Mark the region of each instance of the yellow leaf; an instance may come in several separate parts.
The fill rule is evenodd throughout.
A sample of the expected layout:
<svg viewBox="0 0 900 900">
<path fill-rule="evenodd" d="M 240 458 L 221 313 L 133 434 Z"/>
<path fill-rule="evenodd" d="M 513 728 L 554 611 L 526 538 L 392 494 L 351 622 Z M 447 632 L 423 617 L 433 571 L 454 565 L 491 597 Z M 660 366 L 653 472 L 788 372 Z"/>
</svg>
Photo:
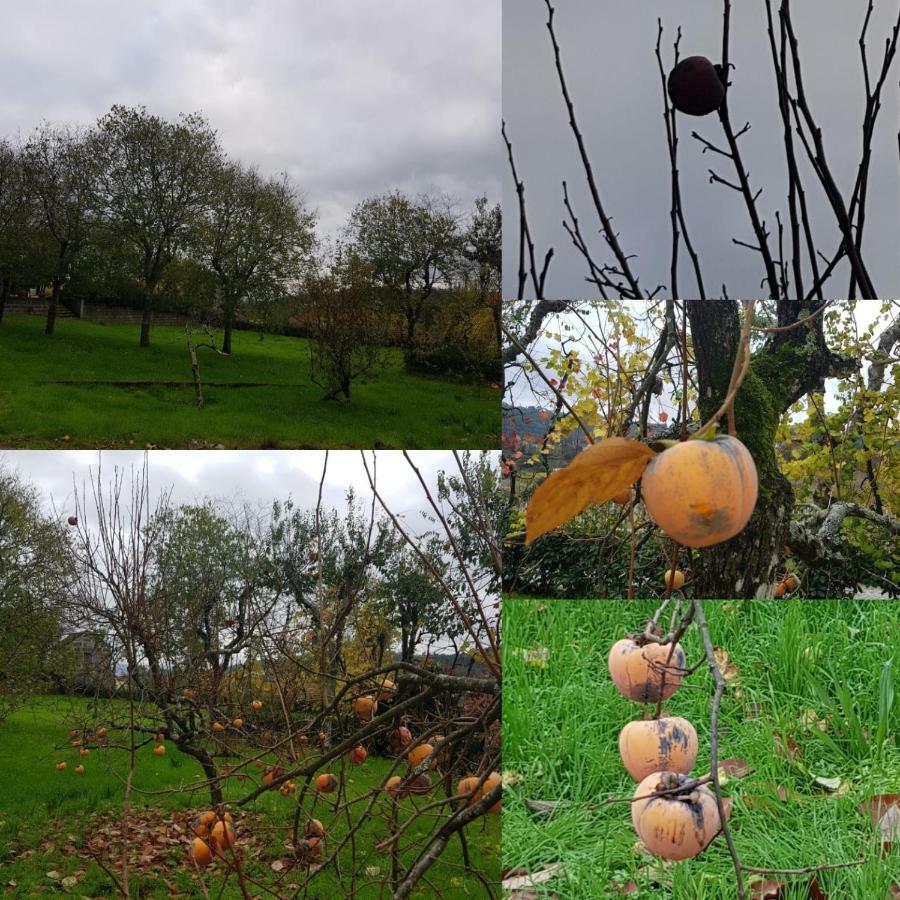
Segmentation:
<svg viewBox="0 0 900 900">
<path fill-rule="evenodd" d="M 642 442 L 619 437 L 604 439 L 585 449 L 565 468 L 552 473 L 535 491 L 527 509 L 527 543 L 531 543 L 538 537 L 572 518 L 589 507 L 609 500 L 626 489 L 636 481 L 656 454 Z"/>
</svg>

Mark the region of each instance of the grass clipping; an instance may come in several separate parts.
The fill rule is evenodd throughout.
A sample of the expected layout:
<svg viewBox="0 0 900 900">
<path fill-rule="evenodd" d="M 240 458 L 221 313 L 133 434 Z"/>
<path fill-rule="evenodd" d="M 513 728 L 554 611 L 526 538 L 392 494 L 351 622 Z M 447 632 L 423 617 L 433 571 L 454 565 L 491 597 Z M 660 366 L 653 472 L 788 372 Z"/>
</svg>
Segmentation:
<svg viewBox="0 0 900 900">
<path fill-rule="evenodd" d="M 600 440 L 583 451 L 565 468 L 552 473 L 535 491 L 529 503 L 526 514 L 527 544 L 582 512 L 590 506 L 606 502 L 629 487 L 640 478 L 648 464 L 657 454 L 642 442 L 619 437 Z"/>
</svg>

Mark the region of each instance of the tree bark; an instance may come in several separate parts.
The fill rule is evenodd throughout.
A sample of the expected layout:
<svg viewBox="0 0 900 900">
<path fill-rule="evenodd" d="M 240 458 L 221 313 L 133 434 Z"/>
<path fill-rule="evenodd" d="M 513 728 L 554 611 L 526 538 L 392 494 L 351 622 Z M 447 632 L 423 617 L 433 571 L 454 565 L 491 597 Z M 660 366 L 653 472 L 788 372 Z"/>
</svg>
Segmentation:
<svg viewBox="0 0 900 900">
<path fill-rule="evenodd" d="M 779 469 L 774 437 L 782 415 L 803 395 L 820 387 L 826 377 L 846 373 L 858 367 L 858 361 L 836 356 L 826 347 L 820 318 L 813 324 L 771 337 L 752 357 L 748 373 L 735 399 L 736 434 L 753 456 L 759 480 L 759 494 L 754 513 L 745 529 L 731 540 L 692 553 L 696 597 L 723 599 L 773 598 L 776 574 L 788 537 L 795 498 L 790 484 Z M 695 300 L 686 302 L 698 372 L 700 413 L 703 421 L 716 412 L 726 396 L 740 332 L 737 300 Z"/>
<path fill-rule="evenodd" d="M 62 282 L 61 277 L 57 275 L 53 277 L 52 286 L 52 290 L 45 328 L 45 335 L 52 335 L 54 331 L 58 305 Z"/>
<path fill-rule="evenodd" d="M 226 354 L 230 355 L 232 351 L 232 336 L 234 320 L 234 306 L 229 300 L 224 307 L 224 331 L 222 347 L 222 352 Z"/>
<path fill-rule="evenodd" d="M 140 340 L 139 344 L 142 348 L 150 346 L 150 333 L 152 322 L 153 287 L 148 283 L 144 290 L 144 302 L 141 326 Z"/>
</svg>

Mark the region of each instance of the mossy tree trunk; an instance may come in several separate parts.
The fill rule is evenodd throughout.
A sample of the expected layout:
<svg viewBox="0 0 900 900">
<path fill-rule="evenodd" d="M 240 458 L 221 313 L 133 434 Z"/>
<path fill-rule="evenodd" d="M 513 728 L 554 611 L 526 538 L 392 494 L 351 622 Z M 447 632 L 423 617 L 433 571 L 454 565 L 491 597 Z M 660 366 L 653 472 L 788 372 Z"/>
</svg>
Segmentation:
<svg viewBox="0 0 900 900">
<path fill-rule="evenodd" d="M 747 528 L 731 540 L 693 553 L 694 595 L 710 598 L 771 598 L 794 507 L 794 496 L 789 480 L 780 472 L 775 445 L 776 429 L 785 411 L 808 392 L 821 389 L 825 378 L 846 374 L 856 369 L 860 362 L 833 354 L 825 343 L 821 316 L 810 323 L 780 334 L 771 335 L 752 355 L 750 369 L 735 399 L 736 434 L 754 457 L 759 479 L 759 498 Z M 738 302 L 730 300 L 686 301 L 694 354 L 697 366 L 700 411 L 703 421 L 714 414 L 726 397 L 740 333 Z M 779 301 L 778 326 L 786 325 L 805 317 L 809 311 L 801 309 L 801 301 Z"/>
</svg>

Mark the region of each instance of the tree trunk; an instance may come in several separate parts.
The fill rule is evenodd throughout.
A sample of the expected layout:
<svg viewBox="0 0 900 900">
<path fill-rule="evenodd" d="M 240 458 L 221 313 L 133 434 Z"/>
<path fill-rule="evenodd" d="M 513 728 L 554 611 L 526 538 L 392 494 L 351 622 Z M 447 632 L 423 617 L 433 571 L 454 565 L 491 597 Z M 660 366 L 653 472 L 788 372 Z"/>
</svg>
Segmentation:
<svg viewBox="0 0 900 900">
<path fill-rule="evenodd" d="M 222 347 L 222 352 L 230 355 L 232 351 L 232 335 L 234 319 L 234 307 L 228 302 L 224 309 L 224 333 Z"/>
<path fill-rule="evenodd" d="M 7 299 L 9 295 L 11 282 L 11 278 L 5 275 L 0 281 L 0 323 L 2 323 Z"/>
<path fill-rule="evenodd" d="M 152 321 L 152 312 L 155 281 L 148 280 L 144 289 L 144 302 L 139 346 L 146 347 L 150 346 L 150 333 Z"/>
<path fill-rule="evenodd" d="M 203 770 L 209 786 L 212 806 L 215 806 L 223 802 L 222 790 L 218 772 L 214 761 L 206 749 L 186 742 L 181 742 L 177 744 L 181 751 L 197 760 Z"/>
<path fill-rule="evenodd" d="M 755 510 L 746 528 L 731 540 L 691 553 L 696 596 L 719 599 L 772 598 L 778 569 L 789 529 L 795 498 L 790 484 L 781 472 L 776 454 L 775 435 L 782 416 L 801 396 L 819 387 L 825 377 L 844 372 L 858 363 L 832 354 L 826 346 L 819 319 L 813 329 L 802 327 L 770 339 L 753 354 L 750 369 L 735 399 L 736 434 L 753 456 L 759 480 L 759 493 Z M 740 332 L 737 301 L 686 301 L 698 373 L 700 414 L 704 421 L 717 411 L 727 393 Z"/>
<path fill-rule="evenodd" d="M 45 335 L 52 335 L 54 332 L 58 304 L 61 291 L 62 281 L 61 277 L 57 275 L 53 277 L 52 286 L 52 290 L 45 328 Z"/>
</svg>

